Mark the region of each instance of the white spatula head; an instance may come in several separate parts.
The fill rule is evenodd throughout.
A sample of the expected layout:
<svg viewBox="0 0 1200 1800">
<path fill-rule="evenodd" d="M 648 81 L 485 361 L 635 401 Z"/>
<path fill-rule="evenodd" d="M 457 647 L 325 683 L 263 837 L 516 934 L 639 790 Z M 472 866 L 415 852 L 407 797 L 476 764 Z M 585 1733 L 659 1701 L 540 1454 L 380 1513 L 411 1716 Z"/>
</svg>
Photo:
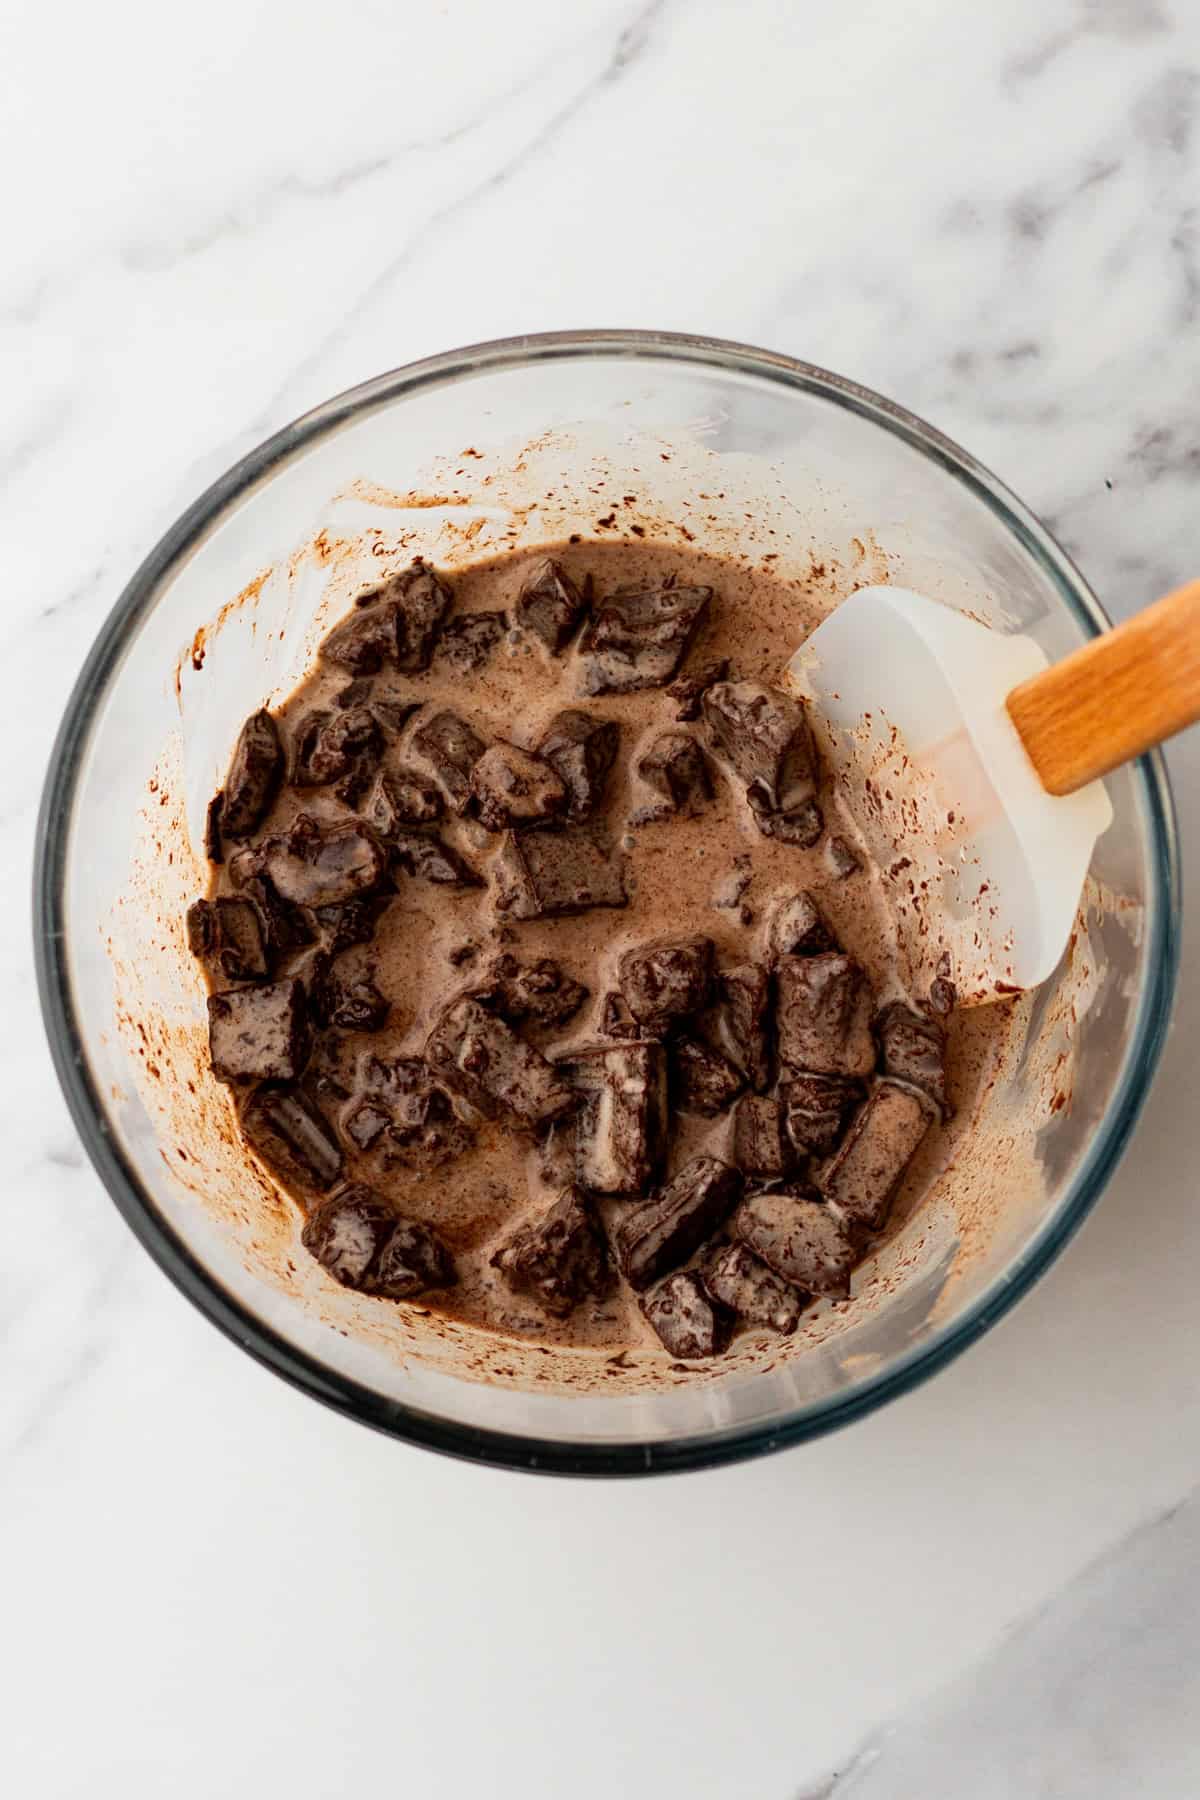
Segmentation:
<svg viewBox="0 0 1200 1800">
<path fill-rule="evenodd" d="M 1049 665 L 1033 640 L 991 630 L 913 591 L 881 586 L 857 590 L 804 642 L 788 667 L 790 685 L 811 700 L 833 777 L 864 835 L 893 914 L 907 981 L 921 989 L 950 965 L 960 1004 L 979 1004 L 1037 984 L 1052 974 L 1068 943 L 1094 844 L 1112 820 L 1111 804 L 1100 781 L 1063 799 L 1045 793 L 1003 704 L 1012 687 Z"/>
</svg>

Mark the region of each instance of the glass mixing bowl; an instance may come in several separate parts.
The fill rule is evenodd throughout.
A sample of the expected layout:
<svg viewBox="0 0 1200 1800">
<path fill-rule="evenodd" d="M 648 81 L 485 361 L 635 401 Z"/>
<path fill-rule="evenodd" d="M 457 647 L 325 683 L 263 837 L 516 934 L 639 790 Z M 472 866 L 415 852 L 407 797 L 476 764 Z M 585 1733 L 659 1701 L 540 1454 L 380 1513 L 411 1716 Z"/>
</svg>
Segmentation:
<svg viewBox="0 0 1200 1800">
<path fill-rule="evenodd" d="M 191 842 L 242 717 L 288 690 L 311 643 L 321 583 L 288 555 L 321 518 L 372 520 L 390 506 L 409 522 L 445 495 L 429 492 L 429 457 L 446 455 L 440 474 L 478 501 L 485 467 L 536 484 L 570 462 L 578 486 L 604 490 L 636 464 L 639 499 L 656 496 L 670 529 L 771 535 L 787 564 L 810 538 L 811 567 L 871 579 L 882 546 L 892 578 L 1032 636 L 1055 658 L 1104 627 L 1104 615 L 1076 570 L 1036 519 L 995 478 L 932 428 L 872 393 L 809 365 L 735 344 L 653 333 L 595 332 L 525 338 L 465 349 L 382 376 L 317 408 L 247 455 L 183 513 L 133 576 L 88 656 L 53 751 L 39 824 L 34 931 L 42 1004 L 59 1077 L 89 1156 L 133 1231 L 183 1293 L 249 1353 L 314 1397 L 397 1437 L 479 1461 L 562 1473 L 625 1474 L 704 1467 L 796 1443 L 852 1419 L 928 1377 L 1004 1314 L 1056 1256 L 1101 1192 L 1138 1116 L 1163 1043 L 1177 968 L 1178 875 L 1170 798 L 1161 758 L 1149 757 L 1109 781 L 1116 819 L 1095 850 L 1087 964 L 1051 981 L 1030 1004 L 1025 1047 L 1001 1098 L 1035 1150 L 1036 1181 L 997 1161 L 970 1257 L 945 1210 L 872 1305 L 847 1309 L 840 1328 L 778 1363 L 653 1392 L 573 1394 L 467 1378 L 444 1358 L 405 1353 L 330 1320 L 265 1266 L 264 1204 L 217 1204 L 250 1189 L 223 1096 L 202 1068 L 203 992 L 182 951 L 181 910 L 202 882 Z M 554 480 L 520 512 L 523 543 L 562 529 Z M 1044 1075 L 1056 1057 L 1070 1065 L 1065 1089 L 1048 1098 Z M 190 1095 L 186 1142 L 170 1107 Z M 194 679 L 208 659 L 221 681 Z"/>
</svg>

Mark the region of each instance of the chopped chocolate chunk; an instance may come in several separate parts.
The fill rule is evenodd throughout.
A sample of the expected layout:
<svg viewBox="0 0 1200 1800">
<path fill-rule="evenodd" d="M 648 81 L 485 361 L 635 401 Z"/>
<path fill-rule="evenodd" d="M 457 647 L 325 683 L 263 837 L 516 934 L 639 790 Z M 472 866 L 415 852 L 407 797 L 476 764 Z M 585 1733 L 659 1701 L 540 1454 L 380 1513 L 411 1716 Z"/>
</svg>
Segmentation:
<svg viewBox="0 0 1200 1800">
<path fill-rule="evenodd" d="M 207 859 L 214 864 L 222 864 L 224 857 L 221 835 L 221 822 L 224 805 L 224 793 L 222 789 L 216 793 L 210 801 L 206 810 L 204 834 L 204 846 Z"/>
<path fill-rule="evenodd" d="M 911 1089 L 886 1079 L 875 1084 L 865 1105 L 856 1117 L 840 1150 L 818 1177 L 821 1191 L 844 1215 L 868 1230 L 877 1231 L 883 1227 L 895 1191 L 934 1117 L 926 1101 Z"/>
<path fill-rule="evenodd" d="M 718 1227 L 741 1196 L 742 1178 L 740 1171 L 714 1157 L 702 1155 L 692 1159 L 654 1199 L 624 1214 L 615 1231 L 615 1242 L 623 1270 L 634 1289 L 642 1290 L 671 1268 L 685 1261 Z"/>
<path fill-rule="evenodd" d="M 518 920 L 580 912 L 594 906 L 622 907 L 627 904 L 624 857 L 614 852 L 587 826 L 573 828 L 530 830 L 507 833 L 494 863 L 497 909 Z"/>
<path fill-rule="evenodd" d="M 302 1242 L 306 1250 L 342 1285 L 360 1291 L 368 1288 L 370 1275 L 397 1222 L 397 1215 L 388 1203 L 362 1183 L 349 1183 L 321 1201 L 310 1213 L 302 1230 Z"/>
<path fill-rule="evenodd" d="M 675 586 L 646 591 L 615 594 L 597 604 L 580 643 L 582 690 L 585 694 L 622 693 L 663 685 L 675 675 L 713 597 L 711 588 Z"/>
<path fill-rule="evenodd" d="M 885 1006 L 875 1018 L 874 1027 L 880 1049 L 882 1074 L 916 1087 L 927 1096 L 944 1119 L 951 1116 L 946 1094 L 946 1033 L 937 1019 L 911 1010 L 903 1002 L 897 1001 Z"/>
<path fill-rule="evenodd" d="M 341 1172 L 343 1159 L 340 1149 L 322 1115 L 294 1088 L 269 1086 L 258 1087 L 239 1106 L 239 1125 L 245 1138 L 267 1168 L 286 1188 L 295 1185 L 306 1190 L 328 1188 Z"/>
<path fill-rule="evenodd" d="M 795 1160 L 791 1144 L 786 1134 L 784 1109 L 779 1099 L 747 1093 L 739 1100 L 734 1115 L 733 1158 L 745 1174 L 764 1179 L 780 1178 L 787 1174 Z"/>
<path fill-rule="evenodd" d="M 861 863 L 857 854 L 842 836 L 834 835 L 827 840 L 825 854 L 828 868 L 835 879 L 844 880 L 860 871 Z"/>
<path fill-rule="evenodd" d="M 387 856 L 374 834 L 357 820 L 325 828 L 314 817 L 300 813 L 285 836 L 269 840 L 262 848 L 263 869 L 277 893 L 288 903 L 315 908 L 342 903 L 376 891 L 387 876 Z"/>
<path fill-rule="evenodd" d="M 562 1026 L 577 1013 L 589 994 L 585 986 L 565 975 L 557 963 L 545 958 L 526 964 L 507 951 L 493 959 L 486 972 L 483 986 L 471 990 L 472 996 L 513 1024 L 528 1020 L 542 1027 Z"/>
<path fill-rule="evenodd" d="M 721 1311 L 698 1278 L 685 1270 L 670 1276 L 641 1300 L 643 1313 L 668 1351 L 679 1360 L 694 1360 L 715 1356 L 723 1348 L 728 1334 Z"/>
<path fill-rule="evenodd" d="M 618 983 L 631 1012 L 643 1027 L 659 1028 L 671 1020 L 693 1014 L 706 1005 L 713 977 L 713 941 L 701 935 L 676 939 L 663 939 L 632 947 L 621 954 L 618 964 Z"/>
<path fill-rule="evenodd" d="M 566 804 L 566 788 L 553 768 L 540 758 L 510 743 L 496 742 L 474 763 L 470 778 L 478 809 L 478 817 L 485 828 L 494 832 L 544 821 L 562 813 Z"/>
<path fill-rule="evenodd" d="M 319 653 L 322 659 L 336 663 L 362 676 L 377 673 L 385 661 L 394 663 L 397 657 L 399 622 L 398 608 L 394 602 L 383 597 L 385 590 L 377 589 L 358 597 L 354 612 L 330 631 L 321 644 Z"/>
<path fill-rule="evenodd" d="M 948 1017 L 953 1011 L 957 1001 L 957 993 L 954 984 L 946 978 L 939 976 L 932 982 L 929 993 L 929 1003 L 934 1012 L 941 1017 Z"/>
<path fill-rule="evenodd" d="M 483 880 L 456 850 L 436 835 L 412 830 L 395 833 L 391 845 L 392 855 L 396 865 L 413 877 L 439 885 L 463 888 L 481 886 Z"/>
<path fill-rule="evenodd" d="M 782 1334 L 791 1334 L 797 1326 L 802 1308 L 802 1298 L 795 1288 L 776 1275 L 742 1242 L 720 1248 L 703 1272 L 704 1285 L 713 1298 L 747 1324 L 767 1327 Z"/>
<path fill-rule="evenodd" d="M 763 835 L 799 848 L 811 848 L 819 839 L 824 828 L 823 812 L 814 800 L 793 811 L 786 813 L 755 812 L 754 817 L 758 828 Z"/>
<path fill-rule="evenodd" d="M 246 837 L 260 823 L 274 799 L 283 772 L 284 756 L 275 720 L 267 710 L 261 709 L 247 720 L 240 733 L 223 790 L 221 832 L 225 839 Z"/>
<path fill-rule="evenodd" d="M 476 673 L 486 665 L 508 630 L 508 617 L 503 611 L 472 613 L 453 619 L 444 626 L 437 649 L 437 662 L 446 664 L 456 675 L 464 676 Z"/>
<path fill-rule="evenodd" d="M 684 1031 L 672 1041 L 670 1051 L 673 1097 L 682 1111 L 714 1117 L 729 1106 L 744 1086 L 744 1077 L 722 1054 Z"/>
<path fill-rule="evenodd" d="M 304 988 L 298 980 L 290 979 L 264 986 L 248 987 L 209 995 L 208 1002 L 210 1056 L 214 1074 L 222 1081 L 237 1084 L 270 1080 L 290 1081 L 300 1076 L 310 1047 Z"/>
<path fill-rule="evenodd" d="M 283 901 L 265 875 L 255 873 L 236 884 L 242 896 L 254 902 L 263 921 L 267 947 L 272 956 L 302 947 L 312 941 L 313 934 L 308 916 L 302 910 Z"/>
<path fill-rule="evenodd" d="M 768 928 L 768 942 L 772 963 L 785 956 L 807 956 L 835 949 L 834 940 L 813 896 L 805 890 L 799 890 L 784 899 L 773 909 Z"/>
<path fill-rule="evenodd" d="M 443 803 L 440 791 L 409 769 L 396 772 L 382 772 L 377 775 L 363 811 L 364 819 L 384 841 L 388 842 L 408 827 L 429 825 L 442 815 Z"/>
<path fill-rule="evenodd" d="M 720 973 L 717 984 L 718 1003 L 713 1016 L 714 1035 L 718 1046 L 744 1073 L 750 1086 L 757 1092 L 766 1088 L 770 1077 L 770 1058 L 768 1036 L 771 991 L 768 971 L 755 964 L 745 964 Z"/>
<path fill-rule="evenodd" d="M 666 1054 L 658 1041 L 643 1041 L 581 1047 L 556 1064 L 557 1072 L 583 1097 L 575 1125 L 575 1177 L 583 1188 L 593 1193 L 630 1196 L 643 1194 L 658 1167 L 665 1149 L 667 1125 Z"/>
<path fill-rule="evenodd" d="M 432 1030 L 426 1045 L 426 1058 L 442 1080 L 487 1116 L 503 1113 L 524 1126 L 541 1126 L 573 1109 L 578 1098 L 559 1073 L 536 1049 L 522 1041 L 503 1020 L 488 1011 L 477 1001 L 465 995 L 448 1007 Z"/>
<path fill-rule="evenodd" d="M 681 676 L 667 687 L 667 694 L 679 703 L 675 718 L 681 722 L 691 721 L 699 716 L 703 694 L 712 686 L 725 680 L 729 667 L 728 659 L 705 663 L 692 672 Z"/>
<path fill-rule="evenodd" d="M 747 798 L 757 815 L 793 815 L 813 801 L 816 789 L 816 760 L 808 718 L 802 703 L 778 690 L 754 681 L 717 683 L 706 692 L 701 707 L 711 746 L 726 760 L 746 786 Z"/>
<path fill-rule="evenodd" d="M 452 601 L 452 591 L 418 558 L 409 569 L 391 578 L 382 591 L 389 601 L 394 601 L 397 609 L 397 665 L 402 672 L 416 672 L 427 668 L 439 629 Z"/>
<path fill-rule="evenodd" d="M 471 772 L 487 746 L 471 727 L 453 711 L 444 709 L 420 724 L 413 735 L 412 746 L 431 766 L 452 810 L 460 814 L 467 810 L 472 801 Z"/>
<path fill-rule="evenodd" d="M 547 558 L 532 569 L 522 585 L 517 603 L 516 614 L 518 625 L 535 634 L 552 654 L 560 654 L 574 632 L 587 603 L 579 589 L 558 563 Z"/>
<path fill-rule="evenodd" d="M 666 801 L 671 811 L 693 814 L 701 810 L 712 797 L 713 790 L 707 762 L 700 746 L 692 735 L 682 730 L 669 730 L 659 734 L 637 762 L 637 772 L 650 788 Z"/>
<path fill-rule="evenodd" d="M 615 991 L 611 991 L 604 996 L 602 1005 L 601 1030 L 605 1036 L 616 1038 L 639 1038 L 642 1034 L 642 1028 L 634 1018 L 621 994 Z"/>
<path fill-rule="evenodd" d="M 214 901 L 198 900 L 187 910 L 186 925 L 189 949 L 214 977 L 230 982 L 258 980 L 270 973 L 263 917 L 252 900 L 242 897 L 223 897 Z"/>
<path fill-rule="evenodd" d="M 573 824 L 590 817 L 601 805 L 619 744 L 619 725 L 614 721 L 596 717 L 580 710 L 571 709 L 556 715 L 538 747 L 538 753 L 555 771 L 563 783 L 567 794 L 566 816 Z"/>
<path fill-rule="evenodd" d="M 554 1316 L 565 1317 L 585 1298 L 601 1298 L 611 1291 L 615 1279 L 608 1248 L 588 1199 L 576 1189 L 568 1189 L 543 1215 L 517 1229 L 490 1259 L 512 1291 L 533 1298 Z"/>
<path fill-rule="evenodd" d="M 353 770 L 365 772 L 364 765 L 376 761 L 383 748 L 382 733 L 374 714 L 364 705 L 334 712 L 319 710 L 308 714 L 297 730 L 291 781 L 300 786 L 322 785 L 340 780 Z"/>
<path fill-rule="evenodd" d="M 434 1232 L 420 1223 L 399 1218 L 388 1202 L 363 1183 L 348 1183 L 322 1201 L 311 1211 L 301 1234 L 305 1249 L 345 1287 L 394 1299 L 407 1299 L 431 1288 L 449 1286 L 455 1279 L 451 1255 Z"/>
<path fill-rule="evenodd" d="M 800 1186 L 755 1194 L 746 1198 L 732 1217 L 732 1232 L 762 1259 L 780 1277 L 802 1291 L 838 1298 L 848 1298 L 851 1272 L 858 1258 L 858 1249 L 835 1212 L 818 1198 L 814 1190 Z"/>
<path fill-rule="evenodd" d="M 388 904 L 387 897 L 372 896 L 314 909 L 312 916 L 323 946 L 334 957 L 346 949 L 372 940 L 381 914 Z"/>
<path fill-rule="evenodd" d="M 381 1029 L 388 1019 L 391 1004 L 372 979 L 364 975 L 340 974 L 335 964 L 325 983 L 324 1010 L 327 1023 L 344 1030 L 371 1032 Z"/>
<path fill-rule="evenodd" d="M 466 1152 L 474 1142 L 473 1132 L 457 1115 L 445 1090 L 435 1082 L 430 1066 L 421 1058 L 402 1057 L 389 1061 L 370 1056 L 360 1068 L 360 1094 L 344 1109 L 340 1122 L 342 1131 L 363 1151 L 380 1150 L 386 1165 L 397 1163 L 428 1171 Z"/>
<path fill-rule="evenodd" d="M 781 1061 L 795 1070 L 846 1076 L 865 1076 L 874 1069 L 876 1056 L 870 1025 L 873 1001 L 865 975 L 856 961 L 840 953 L 833 952 L 782 959 L 776 972 L 778 1044 Z"/>
<path fill-rule="evenodd" d="M 417 1221 L 399 1219 L 380 1254 L 371 1277 L 371 1292 L 388 1299 L 406 1300 L 433 1289 L 448 1287 L 456 1281 L 456 1274 L 452 1254 L 431 1227 Z"/>
<path fill-rule="evenodd" d="M 779 1089 L 788 1140 L 797 1154 L 824 1157 L 832 1151 L 842 1136 L 851 1113 L 862 1097 L 862 1087 L 858 1081 L 837 1076 L 802 1074 L 781 1084 Z"/>
</svg>

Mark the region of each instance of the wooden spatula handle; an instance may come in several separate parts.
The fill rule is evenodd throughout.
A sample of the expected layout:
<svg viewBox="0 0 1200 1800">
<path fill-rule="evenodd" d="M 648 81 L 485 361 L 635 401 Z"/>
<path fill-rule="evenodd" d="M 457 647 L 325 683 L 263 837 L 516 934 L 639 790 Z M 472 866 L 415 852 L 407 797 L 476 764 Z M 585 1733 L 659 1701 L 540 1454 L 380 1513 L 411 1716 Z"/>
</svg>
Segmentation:
<svg viewBox="0 0 1200 1800">
<path fill-rule="evenodd" d="M 1046 790 L 1057 796 L 1072 793 L 1200 719 L 1200 581 L 1192 581 L 1010 692 L 1006 706 Z"/>
</svg>

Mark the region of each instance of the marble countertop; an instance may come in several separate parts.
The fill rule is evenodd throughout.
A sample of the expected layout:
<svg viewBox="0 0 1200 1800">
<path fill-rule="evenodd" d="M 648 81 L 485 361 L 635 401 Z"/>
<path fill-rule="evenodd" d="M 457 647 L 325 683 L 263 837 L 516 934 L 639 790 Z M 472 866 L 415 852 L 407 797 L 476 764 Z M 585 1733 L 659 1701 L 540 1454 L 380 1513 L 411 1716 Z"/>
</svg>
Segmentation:
<svg viewBox="0 0 1200 1800">
<path fill-rule="evenodd" d="M 133 565 L 202 485 L 270 430 L 344 385 L 429 352 L 518 331 L 593 324 L 662 326 L 759 342 L 839 370 L 917 410 L 964 443 L 1046 516 L 1117 616 L 1194 573 L 1200 455 L 1200 12 L 1183 0 L 1011 0 L 1001 9 L 937 0 L 740 0 L 524 0 L 323 7 L 213 0 L 187 26 L 148 0 L 71 12 L 15 0 L 5 19 L 7 228 L 0 288 L 7 766 L 0 816 L 6 1203 L 0 1278 L 0 1562 L 9 1789 L 26 1797 L 285 1794 L 316 1800 L 386 1783 L 433 1800 L 463 1796 L 879 1797 L 1190 1800 L 1200 1788 L 1200 1388 L 1195 1070 L 1200 1053 L 1200 963 L 1189 931 L 1175 1031 L 1143 1122 L 1104 1203 L 1047 1278 L 1001 1326 L 929 1385 L 839 1435 L 764 1462 L 688 1478 L 619 1486 L 552 1483 L 459 1466 L 375 1437 L 306 1401 L 252 1363 L 193 1312 L 136 1246 L 82 1155 L 43 1049 L 28 944 L 28 877 L 38 781 L 77 664 Z M 1189 879 L 1197 875 L 1195 736 L 1171 750 Z"/>
</svg>

